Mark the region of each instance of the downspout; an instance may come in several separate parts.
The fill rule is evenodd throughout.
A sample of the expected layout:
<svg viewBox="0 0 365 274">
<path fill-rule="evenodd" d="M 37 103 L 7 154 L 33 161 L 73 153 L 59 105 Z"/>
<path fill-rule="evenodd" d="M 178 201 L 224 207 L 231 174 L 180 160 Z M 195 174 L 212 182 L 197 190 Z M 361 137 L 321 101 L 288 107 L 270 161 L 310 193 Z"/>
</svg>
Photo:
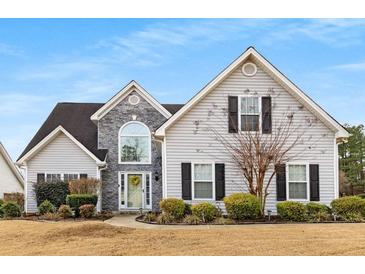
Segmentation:
<svg viewBox="0 0 365 274">
<path fill-rule="evenodd" d="M 154 136 L 154 141 L 161 143 L 161 149 L 162 167 L 162 179 L 161 177 L 162 183 L 162 198 L 166 198 L 167 194 L 166 189 L 166 149 L 165 144 L 166 146 L 165 140 L 166 136 L 163 140 L 156 139 Z"/>
<path fill-rule="evenodd" d="M 101 183 L 98 195 L 98 198 L 97 211 L 100 212 L 102 211 L 102 184 L 101 175 L 101 171 L 106 170 L 108 167 L 107 163 L 104 163 L 104 166 L 97 166 L 97 179 L 100 180 Z"/>
</svg>

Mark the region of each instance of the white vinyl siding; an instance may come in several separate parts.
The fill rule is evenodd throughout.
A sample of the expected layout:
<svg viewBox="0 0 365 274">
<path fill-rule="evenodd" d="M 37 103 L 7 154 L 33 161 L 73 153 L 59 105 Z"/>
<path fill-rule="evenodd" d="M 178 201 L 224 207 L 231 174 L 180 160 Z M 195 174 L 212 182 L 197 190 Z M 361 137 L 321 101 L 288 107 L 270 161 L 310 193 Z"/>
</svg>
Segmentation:
<svg viewBox="0 0 365 274">
<path fill-rule="evenodd" d="M 58 174 L 88 174 L 88 177 L 97 177 L 97 167 L 95 161 L 81 149 L 71 140 L 67 136 L 62 133 L 60 133 L 57 137 L 32 158 L 27 162 L 28 170 L 27 193 L 27 212 L 31 213 L 37 211 L 36 199 L 32 184 L 37 181 L 37 173 Z"/>
<path fill-rule="evenodd" d="M 0 199 L 2 199 L 4 193 L 16 192 L 20 192 L 23 193 L 23 188 L 17 177 L 14 174 L 12 170 L 9 166 L 7 161 L 4 158 L 0 152 Z"/>
<path fill-rule="evenodd" d="M 226 195 L 236 192 L 247 191 L 240 171 L 232 161 L 221 143 L 214 139 L 212 132 L 205 129 L 211 127 L 228 137 L 228 118 L 223 116 L 223 109 L 228 109 L 228 96 L 247 96 L 247 90 L 250 90 L 253 96 L 272 96 L 272 111 L 273 131 L 278 122 L 289 109 L 294 112 L 294 124 L 304 123 L 304 120 L 314 122 L 312 128 L 304 125 L 301 130 L 306 129 L 303 133 L 303 139 L 308 141 L 299 144 L 291 151 L 292 155 L 301 154 L 298 157 L 294 157 L 291 161 L 307 162 L 311 164 L 319 164 L 320 188 L 320 202 L 328 204 L 335 198 L 334 175 L 335 134 L 303 106 L 271 77 L 258 66 L 257 74 L 252 77 L 244 77 L 240 67 L 234 71 L 219 85 L 166 131 L 166 173 L 165 182 L 167 183 L 165 196 L 181 198 L 181 162 L 213 161 L 225 163 Z M 269 190 L 270 194 L 267 201 L 267 208 L 276 213 L 276 183 L 275 177 Z M 273 88 L 273 93 L 268 91 Z"/>
</svg>

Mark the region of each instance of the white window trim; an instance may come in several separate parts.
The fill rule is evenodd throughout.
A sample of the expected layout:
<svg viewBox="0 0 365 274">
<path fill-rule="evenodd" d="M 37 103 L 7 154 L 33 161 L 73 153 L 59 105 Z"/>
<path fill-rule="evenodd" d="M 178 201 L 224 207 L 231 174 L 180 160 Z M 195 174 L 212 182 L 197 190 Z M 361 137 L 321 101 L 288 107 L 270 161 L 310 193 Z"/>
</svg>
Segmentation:
<svg viewBox="0 0 365 274">
<path fill-rule="evenodd" d="M 151 153 L 152 155 L 151 144 L 152 140 L 151 135 L 150 128 L 149 130 L 148 126 L 141 122 L 137 121 L 130 121 L 126 123 L 119 129 L 118 136 L 118 164 L 132 164 L 136 165 L 151 164 Z M 124 135 L 128 137 L 132 137 L 131 136 L 149 137 L 148 148 L 149 153 L 149 157 L 147 162 L 125 162 L 121 161 L 121 133 L 124 128 L 130 124 L 133 124 L 131 123 L 136 123 L 141 125 L 147 128 L 149 133 L 148 135 Z"/>
<path fill-rule="evenodd" d="M 84 174 L 85 173 L 71 172 L 62 172 L 64 173 L 56 172 L 47 172 L 43 173 L 45 174 L 45 182 L 47 182 L 47 175 L 52 174 L 60 174 L 60 178 L 62 182 L 64 179 L 64 175 L 67 174 L 73 174 L 78 176 L 78 179 L 80 179 L 80 174 Z M 37 173 L 41 173 L 43 172 L 39 172 Z M 86 172 L 85 174 L 87 174 Z"/>
<path fill-rule="evenodd" d="M 257 72 L 257 68 L 256 64 L 255 64 L 251 62 L 248 62 L 244 64 L 241 69 L 243 75 L 247 77 L 251 77 L 255 76 Z M 249 65 L 252 65 L 254 68 L 254 72 L 250 74 L 251 73 L 246 73 L 245 71 L 245 67 Z"/>
<path fill-rule="evenodd" d="M 142 175 L 142 209 L 152 209 L 152 172 L 138 171 L 129 171 L 127 172 L 123 171 L 119 171 L 118 174 L 118 198 L 119 210 L 138 210 L 141 208 L 132 207 L 128 207 L 128 197 L 127 195 L 128 191 L 128 187 L 127 178 L 129 174 L 133 174 Z M 149 193 L 150 205 L 146 206 L 146 177 L 147 173 L 150 177 L 150 191 Z M 121 178 L 122 174 L 124 177 L 124 205 L 121 204 L 121 190 L 122 186 L 121 182 Z"/>
<path fill-rule="evenodd" d="M 309 179 L 310 181 L 309 174 L 309 162 L 287 162 L 286 165 L 286 197 L 288 201 L 309 202 L 307 201 L 310 201 L 310 184 Z M 292 165 L 305 165 L 306 167 L 306 174 L 307 192 L 307 199 L 290 199 L 289 196 L 289 166 Z"/>
<path fill-rule="evenodd" d="M 191 174 L 192 192 L 192 201 L 215 201 L 216 194 L 215 191 L 215 162 L 209 161 L 201 161 L 197 162 L 191 162 L 191 170 L 192 170 Z M 194 188 L 195 182 L 194 178 L 195 166 L 197 164 L 210 164 L 212 167 L 212 198 L 195 198 L 195 186 Z"/>
<path fill-rule="evenodd" d="M 259 132 L 260 133 L 262 129 L 261 122 L 262 124 L 262 104 L 261 100 L 262 96 L 256 95 L 241 95 L 239 96 L 238 105 L 238 123 L 239 131 L 242 132 L 246 132 L 255 133 Z M 241 128 L 241 102 L 242 98 L 248 98 L 250 97 L 254 97 L 258 98 L 259 119 L 259 126 L 258 131 L 242 131 Z"/>
</svg>

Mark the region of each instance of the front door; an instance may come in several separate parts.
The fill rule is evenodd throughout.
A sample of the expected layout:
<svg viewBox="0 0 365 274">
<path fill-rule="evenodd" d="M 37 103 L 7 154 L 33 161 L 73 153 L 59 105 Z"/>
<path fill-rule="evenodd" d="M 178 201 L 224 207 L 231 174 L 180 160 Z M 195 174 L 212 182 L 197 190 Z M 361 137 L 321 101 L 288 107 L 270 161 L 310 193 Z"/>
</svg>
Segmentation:
<svg viewBox="0 0 365 274">
<path fill-rule="evenodd" d="M 151 176 L 150 172 L 120 172 L 119 177 L 119 206 L 120 210 L 126 210 L 146 209 L 151 209 Z"/>
<path fill-rule="evenodd" d="M 137 208 L 135 209 L 143 208 L 143 178 L 142 174 L 127 174 L 127 207 L 130 208 Z"/>
</svg>

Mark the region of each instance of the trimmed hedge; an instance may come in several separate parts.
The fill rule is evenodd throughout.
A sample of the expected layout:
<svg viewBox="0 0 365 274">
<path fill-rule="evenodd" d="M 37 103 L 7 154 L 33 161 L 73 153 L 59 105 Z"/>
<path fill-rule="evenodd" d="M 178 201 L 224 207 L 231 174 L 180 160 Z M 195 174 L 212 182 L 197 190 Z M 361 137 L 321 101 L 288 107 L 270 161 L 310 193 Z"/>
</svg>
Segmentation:
<svg viewBox="0 0 365 274">
<path fill-rule="evenodd" d="M 260 214 L 260 202 L 258 198 L 254 195 L 246 193 L 235 193 L 231 195 L 224 198 L 225 207 L 227 211 L 228 217 L 235 220 L 252 219 L 257 218 Z"/>
<path fill-rule="evenodd" d="M 46 200 L 42 202 L 38 208 L 40 214 L 43 215 L 50 213 L 54 213 L 56 212 L 56 208 L 55 207 L 49 200 Z"/>
<path fill-rule="evenodd" d="M 314 202 L 309 202 L 306 206 L 308 220 L 314 222 L 328 221 L 330 219 L 331 215 L 331 209 L 327 206 L 326 205 Z"/>
<path fill-rule="evenodd" d="M 185 203 L 184 214 L 184 216 L 187 216 L 192 214 L 191 204 Z"/>
<path fill-rule="evenodd" d="M 91 204 L 95 206 L 96 206 L 98 199 L 97 195 L 83 194 L 71 194 L 66 196 L 66 204 L 70 206 L 74 211 L 75 209 L 75 217 L 79 217 L 80 215 L 80 210 L 79 210 L 82 205 Z"/>
<path fill-rule="evenodd" d="M 314 202 L 308 202 L 310 203 L 306 204 L 307 213 L 309 216 L 314 215 L 320 213 L 325 213 L 330 214 L 331 210 L 330 208 L 323 204 L 318 203 Z"/>
<path fill-rule="evenodd" d="M 338 216 L 342 218 L 347 221 L 361 221 L 361 219 L 365 217 L 365 199 L 362 198 L 357 196 L 347 196 L 340 198 L 336 199 L 331 202 L 332 211 Z"/>
<path fill-rule="evenodd" d="M 213 221 L 216 216 L 217 218 L 218 213 L 218 209 L 212 204 L 208 202 L 204 202 L 199 204 L 194 205 L 191 207 L 192 211 L 192 214 L 198 217 L 204 222 L 209 222 Z"/>
<path fill-rule="evenodd" d="M 58 208 L 60 205 L 65 204 L 66 200 L 66 198 L 69 193 L 68 183 L 66 182 L 61 181 L 57 182 L 39 182 L 34 185 L 34 189 L 36 194 L 37 203 L 38 207 L 40 204 L 46 200 L 50 201 L 54 206 Z"/>
<path fill-rule="evenodd" d="M 298 222 L 305 221 L 306 217 L 306 206 L 303 204 L 299 202 L 291 201 L 284 201 L 276 204 L 278 214 L 285 220 L 290 221 L 294 221 Z"/>
<path fill-rule="evenodd" d="M 185 204 L 183 200 L 175 198 L 168 198 L 160 201 L 160 207 L 163 213 L 166 213 L 170 215 L 176 220 L 178 220 L 184 217 L 185 208 Z"/>
<path fill-rule="evenodd" d="M 21 210 L 20 206 L 16 203 L 12 202 L 5 202 L 1 207 L 1 209 L 3 213 L 3 217 L 7 218 L 9 217 L 11 218 L 16 217 L 20 217 L 21 215 Z"/>
</svg>

